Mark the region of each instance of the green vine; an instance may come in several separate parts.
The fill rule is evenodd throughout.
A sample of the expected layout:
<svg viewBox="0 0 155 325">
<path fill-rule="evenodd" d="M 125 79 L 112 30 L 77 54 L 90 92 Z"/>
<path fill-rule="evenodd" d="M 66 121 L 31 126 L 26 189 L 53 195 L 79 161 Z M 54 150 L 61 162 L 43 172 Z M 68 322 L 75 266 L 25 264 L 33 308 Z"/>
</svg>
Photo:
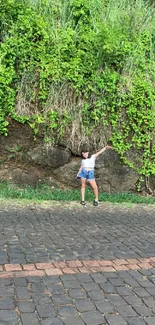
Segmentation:
<svg viewBox="0 0 155 325">
<path fill-rule="evenodd" d="M 101 133 L 108 129 L 114 149 L 118 152 L 123 162 L 137 171 L 142 179 L 155 174 L 155 89 L 154 85 L 155 75 L 155 8 L 146 1 L 142 0 L 133 1 L 123 0 L 71 0 L 67 1 L 59 0 L 29 1 L 21 0 L 7 0 L 0 3 L 0 134 L 7 136 L 10 117 L 21 123 L 27 123 L 34 130 L 34 140 L 42 132 L 45 142 L 57 142 L 76 122 L 79 126 L 79 137 L 81 128 L 89 136 Z M 135 151 L 135 156 L 130 157 L 130 151 Z"/>
</svg>

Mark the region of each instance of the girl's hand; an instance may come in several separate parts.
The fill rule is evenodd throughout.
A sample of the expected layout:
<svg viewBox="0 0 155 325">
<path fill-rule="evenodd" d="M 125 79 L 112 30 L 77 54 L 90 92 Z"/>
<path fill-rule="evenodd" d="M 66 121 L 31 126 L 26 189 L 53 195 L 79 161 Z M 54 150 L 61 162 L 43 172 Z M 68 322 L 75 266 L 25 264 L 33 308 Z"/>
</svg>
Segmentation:
<svg viewBox="0 0 155 325">
<path fill-rule="evenodd" d="M 107 144 L 106 149 L 109 149 L 113 147 L 108 145 Z"/>
</svg>

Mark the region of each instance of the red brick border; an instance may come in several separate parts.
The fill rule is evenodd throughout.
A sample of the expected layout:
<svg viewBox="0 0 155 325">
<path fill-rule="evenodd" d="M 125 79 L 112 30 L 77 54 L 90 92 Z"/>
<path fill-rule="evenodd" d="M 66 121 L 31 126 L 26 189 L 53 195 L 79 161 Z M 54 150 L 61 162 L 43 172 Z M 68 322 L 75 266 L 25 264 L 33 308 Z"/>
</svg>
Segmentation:
<svg viewBox="0 0 155 325">
<path fill-rule="evenodd" d="M 33 276 L 47 276 L 69 274 L 85 273 L 102 272 L 112 272 L 132 270 L 146 269 L 155 268 L 155 257 L 148 257 L 150 258 L 128 259 L 102 260 L 86 260 L 80 261 L 78 260 L 43 263 L 27 264 L 8 264 L 0 265 L 0 278 L 22 277 Z"/>
</svg>

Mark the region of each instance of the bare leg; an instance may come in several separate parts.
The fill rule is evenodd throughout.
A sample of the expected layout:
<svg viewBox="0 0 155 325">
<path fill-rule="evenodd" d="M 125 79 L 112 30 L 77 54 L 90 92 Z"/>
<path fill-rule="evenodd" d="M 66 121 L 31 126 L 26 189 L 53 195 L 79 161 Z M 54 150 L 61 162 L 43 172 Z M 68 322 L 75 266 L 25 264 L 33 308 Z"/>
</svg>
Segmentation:
<svg viewBox="0 0 155 325">
<path fill-rule="evenodd" d="M 89 180 L 89 182 L 93 190 L 95 197 L 95 201 L 98 201 L 98 187 L 95 180 Z"/>
<path fill-rule="evenodd" d="M 83 202 L 85 199 L 85 193 L 86 183 L 86 179 L 81 178 L 81 198 Z"/>
</svg>

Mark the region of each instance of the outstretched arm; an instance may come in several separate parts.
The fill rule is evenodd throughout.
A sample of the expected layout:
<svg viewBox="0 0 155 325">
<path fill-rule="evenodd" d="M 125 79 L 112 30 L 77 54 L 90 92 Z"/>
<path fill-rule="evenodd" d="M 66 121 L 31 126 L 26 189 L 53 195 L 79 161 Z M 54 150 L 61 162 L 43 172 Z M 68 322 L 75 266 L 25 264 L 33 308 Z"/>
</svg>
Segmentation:
<svg viewBox="0 0 155 325">
<path fill-rule="evenodd" d="M 94 154 L 95 158 L 96 158 L 102 154 L 106 149 L 111 148 L 113 147 L 111 146 L 107 146 L 109 145 L 106 146 L 96 153 Z"/>
</svg>

